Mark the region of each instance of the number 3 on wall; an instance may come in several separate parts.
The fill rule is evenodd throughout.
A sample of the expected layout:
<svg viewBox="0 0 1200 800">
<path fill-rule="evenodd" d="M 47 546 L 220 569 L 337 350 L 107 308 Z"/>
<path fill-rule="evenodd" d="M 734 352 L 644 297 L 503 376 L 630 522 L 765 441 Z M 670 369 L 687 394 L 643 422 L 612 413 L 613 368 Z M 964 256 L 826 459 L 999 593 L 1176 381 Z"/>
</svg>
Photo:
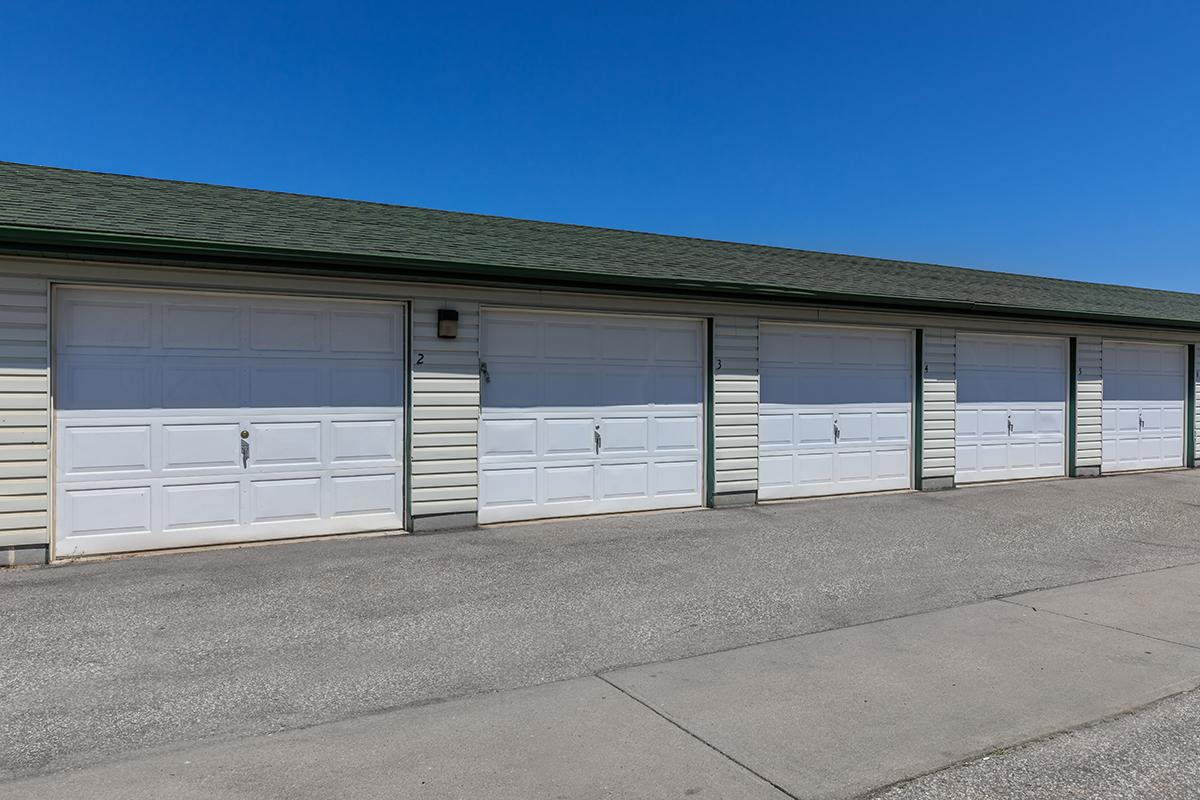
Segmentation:
<svg viewBox="0 0 1200 800">
<path fill-rule="evenodd" d="M 720 371 L 722 367 L 722 361 L 719 357 L 716 361 L 715 371 Z"/>
</svg>

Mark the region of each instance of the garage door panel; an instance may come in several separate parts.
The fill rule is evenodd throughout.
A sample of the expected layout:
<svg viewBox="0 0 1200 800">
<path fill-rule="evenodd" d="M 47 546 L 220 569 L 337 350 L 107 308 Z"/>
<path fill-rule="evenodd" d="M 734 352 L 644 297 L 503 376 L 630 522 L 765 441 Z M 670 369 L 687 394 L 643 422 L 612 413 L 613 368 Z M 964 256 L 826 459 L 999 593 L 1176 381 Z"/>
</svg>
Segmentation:
<svg viewBox="0 0 1200 800">
<path fill-rule="evenodd" d="M 838 458 L 833 462 L 835 479 L 840 482 L 859 482 L 868 481 L 873 477 L 872 462 L 872 452 L 865 451 L 849 451 L 839 454 Z"/>
<path fill-rule="evenodd" d="M 1032 442 L 1018 442 L 1011 444 L 1008 451 L 1009 463 L 1010 468 L 1017 470 L 1033 468 L 1037 466 L 1036 449 L 1036 444 Z"/>
<path fill-rule="evenodd" d="M 598 394 L 601 390 L 602 383 L 601 376 L 594 371 L 585 367 L 556 364 L 552 376 L 542 374 L 542 398 L 539 406 L 547 408 L 590 408 L 596 405 Z"/>
<path fill-rule="evenodd" d="M 1036 418 L 1036 432 L 1040 434 L 1050 434 L 1063 435 L 1065 428 L 1065 412 L 1061 409 L 1042 409 L 1037 411 Z"/>
<path fill-rule="evenodd" d="M 238 408 L 241 404 L 241 383 L 242 371 L 238 366 L 197 363 L 190 363 L 177 366 L 167 366 L 162 369 L 162 407 L 176 409 L 199 408 Z"/>
<path fill-rule="evenodd" d="M 699 464 L 695 461 L 679 461 L 653 462 L 651 466 L 653 471 L 654 493 L 655 497 L 682 496 L 694 496 L 700 492 L 700 475 Z"/>
<path fill-rule="evenodd" d="M 759 459 L 759 482 L 760 490 L 779 487 L 789 487 L 797 482 L 793 474 L 793 461 L 794 457 L 791 453 L 781 454 L 772 454 L 762 453 Z"/>
<path fill-rule="evenodd" d="M 402 457 L 402 441 L 400 427 L 393 418 L 376 420 L 335 420 L 330 423 L 331 462 L 336 465 L 348 464 L 353 465 L 374 461 L 394 462 Z"/>
<path fill-rule="evenodd" d="M 332 517 L 342 517 L 398 513 L 401 507 L 402 499 L 395 473 L 385 473 L 374 475 L 355 475 L 333 476 L 330 480 L 332 492 Z"/>
<path fill-rule="evenodd" d="M 599 352 L 604 355 L 605 360 L 614 361 L 625 361 L 639 363 L 648 361 L 652 350 L 651 343 L 652 332 L 643 325 L 600 324 L 598 338 Z"/>
<path fill-rule="evenodd" d="M 795 413 L 795 435 L 794 444 L 800 446 L 823 446 L 832 447 L 834 440 L 834 414 L 830 412 L 808 413 Z"/>
<path fill-rule="evenodd" d="M 515 320 L 511 318 L 498 318 L 494 316 L 488 320 L 487 328 L 486 353 L 489 357 L 536 358 L 540 356 L 540 330 L 537 322 L 532 320 Z"/>
<path fill-rule="evenodd" d="M 336 366 L 332 368 L 330 383 L 332 395 L 330 405 L 343 408 L 356 407 L 368 408 L 403 405 L 403 375 L 397 373 L 393 365 L 381 365 L 377 366 L 355 367 Z"/>
<path fill-rule="evenodd" d="M 603 374 L 597 387 L 588 387 L 592 394 L 584 396 L 578 406 L 591 408 L 596 406 L 607 407 L 621 406 L 631 397 L 649 397 L 653 391 L 652 386 L 653 377 L 645 368 L 627 367 L 603 367 Z"/>
<path fill-rule="evenodd" d="M 907 443 L 910 437 L 911 425 L 910 415 L 906 412 L 877 412 L 872 415 L 873 440 L 880 443 Z"/>
<path fill-rule="evenodd" d="M 651 419 L 653 450 L 656 454 L 686 451 L 699 451 L 701 444 L 701 419 L 696 416 L 667 416 L 657 415 Z"/>
<path fill-rule="evenodd" d="M 491 504 L 498 507 L 511 506 L 534 506 L 538 498 L 538 481 L 539 471 L 534 467 L 505 469 L 501 468 L 490 468 L 482 471 L 480 478 L 480 493 L 487 496 Z"/>
<path fill-rule="evenodd" d="M 241 501 L 240 482 L 225 483 L 183 484 L 163 487 L 163 529 L 168 530 L 206 528 L 235 528 L 241 525 Z"/>
<path fill-rule="evenodd" d="M 278 309 L 261 307 L 251 309 L 250 338 L 250 348 L 255 351 L 322 352 L 322 315 L 317 309 L 301 308 L 290 308 Z"/>
<path fill-rule="evenodd" d="M 1051 466 L 1061 468 L 1065 467 L 1063 456 L 1063 448 L 1056 443 L 1049 443 L 1043 442 L 1037 444 L 1036 459 L 1037 465 Z"/>
<path fill-rule="evenodd" d="M 543 343 L 543 353 L 547 358 L 569 361 L 590 362 L 596 359 L 595 347 L 594 326 L 585 322 L 575 322 L 557 321 L 547 323 Z"/>
<path fill-rule="evenodd" d="M 795 464 L 794 474 L 796 484 L 811 486 L 815 485 L 828 486 L 834 482 L 836 471 L 834 455 L 831 451 L 822 453 L 799 453 L 794 456 Z"/>
<path fill-rule="evenodd" d="M 400 353 L 402 337 L 397 329 L 397 320 L 395 315 L 386 311 L 348 310 L 330 312 L 330 352 L 338 354 L 376 356 L 394 356 Z"/>
<path fill-rule="evenodd" d="M 981 472 L 993 474 L 1004 472 L 1009 466 L 1008 456 L 1009 444 L 1005 443 L 979 444 L 976 449 L 976 461 L 977 467 Z"/>
<path fill-rule="evenodd" d="M 65 502 L 62 506 L 73 536 L 102 535 L 118 533 L 144 534 L 151 532 L 151 491 L 149 486 L 128 486 L 130 487 L 64 490 Z"/>
<path fill-rule="evenodd" d="M 121 425 L 97 426 L 79 425 L 64 428 L 59 453 L 61 461 L 60 468 L 66 476 L 86 476 L 94 477 L 99 473 L 125 473 L 148 472 L 151 468 L 151 431 L 149 425 Z"/>
<path fill-rule="evenodd" d="M 486 522 L 700 504 L 701 494 L 698 478 L 681 485 L 678 475 L 692 470 L 699 476 L 703 387 L 703 326 L 696 321 L 549 312 L 496 311 L 483 314 L 482 356 L 492 380 L 484 384 L 481 435 L 480 521 Z M 512 417 L 535 418 L 540 441 L 520 449 L 511 441 L 503 452 L 493 440 Z M 532 470 L 534 491 L 514 491 L 491 477 L 502 462 Z M 692 465 L 686 470 L 658 468 L 669 461 Z M 514 375 L 523 385 L 510 389 Z"/>
<path fill-rule="evenodd" d="M 321 518 L 321 480 L 316 477 L 252 480 L 249 486 L 249 500 L 250 524 L 256 523 L 289 520 L 315 520 Z"/>
<path fill-rule="evenodd" d="M 161 466 L 164 472 L 203 469 L 221 469 L 232 470 L 241 468 L 239 436 L 241 426 L 235 423 L 184 423 L 180 424 L 162 424 L 161 429 L 162 450 L 163 456 Z"/>
<path fill-rule="evenodd" d="M 55 293 L 56 336 L 56 537 L 60 553 L 99 553 L 402 527 L 404 409 L 403 312 L 397 305 L 346 301 L 281 299 L 244 295 L 192 295 L 158 291 L 62 289 Z M 138 428 L 138 470 L 72 471 L 73 432 L 89 428 Z M 95 310 L 128 305 L 143 309 L 147 334 L 90 337 L 119 345 L 86 350 L 72 343 L 72 334 L 82 341 L 85 325 L 106 325 L 111 318 Z M 120 454 L 125 445 L 112 441 L 103 445 L 109 459 Z M 88 369 L 104 375 L 103 385 L 77 377 Z M 104 525 L 104 517 L 138 517 L 137 522 Z M 243 464 L 240 432 L 249 431 L 247 460 Z M 135 500 L 147 507 L 133 514 Z"/>
<path fill-rule="evenodd" d="M 888 488 L 908 488 L 910 454 L 907 448 L 902 449 L 878 450 L 873 453 L 873 470 L 876 478 L 889 480 L 891 483 Z"/>
<path fill-rule="evenodd" d="M 542 424 L 545 444 L 544 450 L 538 451 L 535 446 L 531 454 L 557 458 L 568 457 L 576 458 L 593 456 L 595 448 L 595 425 L 593 416 L 574 418 L 552 418 L 544 420 Z"/>
<path fill-rule="evenodd" d="M 152 393 L 151 371 L 146 365 L 124 363 L 113 359 L 89 358 L 81 356 L 71 356 L 60 361 L 57 371 L 55 407 L 60 410 L 73 410 L 79 408 L 102 410 L 141 409 L 157 406 Z"/>
<path fill-rule="evenodd" d="M 654 328 L 654 359 L 660 366 L 667 366 L 673 363 L 690 367 L 700 361 L 702 350 L 700 325 L 688 324 L 679 325 L 665 324 Z"/>
<path fill-rule="evenodd" d="M 241 310 L 232 305 L 199 306 L 167 302 L 163 307 L 163 349 L 168 350 L 238 350 L 240 346 L 241 326 Z"/>
<path fill-rule="evenodd" d="M 590 464 L 561 465 L 547 465 L 542 470 L 542 485 L 541 500 L 546 504 L 581 503 L 592 503 L 596 496 L 596 479 L 594 465 Z M 539 499 L 536 494 L 529 501 L 531 505 Z"/>
<path fill-rule="evenodd" d="M 774 447 L 791 445 L 793 439 L 793 433 L 794 415 L 787 413 L 763 412 L 759 421 L 759 442 L 760 450 Z"/>
<path fill-rule="evenodd" d="M 694 407 L 696 403 L 696 398 L 703 396 L 702 379 L 699 368 L 694 367 L 667 367 L 656 370 L 653 376 L 654 389 L 653 402 L 655 406 L 671 406 Z"/>
<path fill-rule="evenodd" d="M 250 388 L 249 407 L 256 408 L 320 407 L 329 403 L 327 369 L 315 369 L 308 365 L 299 363 L 294 366 L 250 366 Z"/>
<path fill-rule="evenodd" d="M 79 300 L 61 313 L 60 342 L 64 348 L 84 350 L 109 349 L 145 349 L 151 347 L 152 327 L 152 306 L 148 301 L 120 300 L 114 295 L 107 299 Z"/>
<path fill-rule="evenodd" d="M 489 406 L 496 409 L 530 409 L 542 406 L 541 373 L 533 368 L 504 363 L 493 372 L 490 367 L 483 389 Z"/>
<path fill-rule="evenodd" d="M 1036 409 L 1024 408 L 1014 408 L 1011 413 L 1011 434 L 1014 436 L 1032 436 L 1038 432 L 1037 419 L 1038 412 Z"/>
<path fill-rule="evenodd" d="M 645 462 L 622 464 L 601 464 L 597 465 L 598 475 L 598 490 L 600 498 L 604 500 L 623 498 L 648 498 L 650 494 L 650 465 Z"/>
<path fill-rule="evenodd" d="M 650 450 L 650 419 L 643 417 L 618 418 L 600 417 L 600 424 L 602 445 L 599 452 L 603 455 L 611 454 L 625 456 L 633 454 L 648 454 Z"/>
<path fill-rule="evenodd" d="M 275 469 L 284 466 L 319 466 L 322 461 L 321 445 L 322 435 L 322 425 L 318 420 L 297 422 L 252 422 L 247 426 L 251 435 L 247 441 L 253 443 L 250 449 L 249 467 Z"/>
</svg>

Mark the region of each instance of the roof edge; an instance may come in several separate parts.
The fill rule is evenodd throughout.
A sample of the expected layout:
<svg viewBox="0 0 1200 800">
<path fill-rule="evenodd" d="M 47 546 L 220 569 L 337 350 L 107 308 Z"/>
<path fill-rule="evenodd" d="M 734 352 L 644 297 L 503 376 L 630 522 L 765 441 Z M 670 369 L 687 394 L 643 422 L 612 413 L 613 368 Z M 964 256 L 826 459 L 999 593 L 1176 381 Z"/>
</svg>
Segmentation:
<svg viewBox="0 0 1200 800">
<path fill-rule="evenodd" d="M 483 282 L 510 285 L 535 279 L 552 288 L 584 290 L 623 288 L 633 290 L 667 290 L 686 296 L 743 300 L 807 302 L 859 308 L 899 307 L 904 310 L 985 313 L 1063 321 L 1072 319 L 1113 324 L 1181 330 L 1200 330 L 1200 322 L 1111 314 L 1075 313 L 1043 308 L 905 296 L 805 290 L 791 287 L 704 280 L 688 281 L 615 275 L 598 275 L 575 270 L 452 261 L 414 255 L 388 255 L 302 249 L 57 228 L 6 225 L 0 224 L 0 252 L 21 252 L 21 246 L 38 246 L 47 249 L 46 255 L 65 257 L 82 254 L 113 259 L 159 257 L 224 267 L 266 266 L 280 272 L 299 262 L 318 269 L 290 271 L 331 275 L 346 272 L 348 267 L 362 269 L 375 278 L 427 280 L 442 283 L 471 285 Z"/>
</svg>

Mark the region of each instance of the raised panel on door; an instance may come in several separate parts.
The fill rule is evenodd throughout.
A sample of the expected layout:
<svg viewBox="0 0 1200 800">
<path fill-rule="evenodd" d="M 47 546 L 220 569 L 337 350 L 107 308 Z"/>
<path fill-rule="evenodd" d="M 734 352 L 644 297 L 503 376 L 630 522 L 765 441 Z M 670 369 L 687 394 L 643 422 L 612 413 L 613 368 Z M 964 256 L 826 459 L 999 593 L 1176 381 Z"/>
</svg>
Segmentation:
<svg viewBox="0 0 1200 800">
<path fill-rule="evenodd" d="M 912 393 L 912 338 L 910 332 L 769 323 L 760 324 L 759 498 L 769 499 L 906 488 L 911 485 Z"/>
<path fill-rule="evenodd" d="M 404 470 L 403 309 L 398 304 L 171 291 L 60 288 L 54 293 L 55 341 L 55 539 L 57 555 L 104 553 L 403 527 Z"/>
<path fill-rule="evenodd" d="M 482 391 L 479 520 L 490 522 L 699 505 L 702 497 L 701 466 L 703 411 L 703 325 L 698 321 L 594 314 L 485 310 L 481 330 L 481 358 L 489 374 Z"/>
</svg>

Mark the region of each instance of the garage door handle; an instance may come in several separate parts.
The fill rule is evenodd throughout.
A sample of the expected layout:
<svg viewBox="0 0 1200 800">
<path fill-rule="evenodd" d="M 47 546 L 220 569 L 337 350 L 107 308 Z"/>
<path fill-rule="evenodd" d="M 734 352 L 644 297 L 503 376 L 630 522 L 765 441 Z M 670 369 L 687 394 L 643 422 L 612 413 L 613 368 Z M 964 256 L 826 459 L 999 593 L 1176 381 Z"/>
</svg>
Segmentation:
<svg viewBox="0 0 1200 800">
<path fill-rule="evenodd" d="M 834 424 L 834 437 L 835 443 L 839 441 L 840 437 L 840 428 L 836 422 Z"/>
<path fill-rule="evenodd" d="M 250 445 L 247 439 L 243 439 L 240 444 L 241 446 L 241 454 L 244 470 L 247 466 L 250 455 Z"/>
<path fill-rule="evenodd" d="M 600 427 L 597 425 L 594 431 L 594 439 L 595 453 L 598 454 L 600 453 L 602 440 L 601 439 Z"/>
<path fill-rule="evenodd" d="M 1010 415 L 1007 422 L 1008 433 L 1011 434 L 1013 431 L 1013 423 Z"/>
</svg>

